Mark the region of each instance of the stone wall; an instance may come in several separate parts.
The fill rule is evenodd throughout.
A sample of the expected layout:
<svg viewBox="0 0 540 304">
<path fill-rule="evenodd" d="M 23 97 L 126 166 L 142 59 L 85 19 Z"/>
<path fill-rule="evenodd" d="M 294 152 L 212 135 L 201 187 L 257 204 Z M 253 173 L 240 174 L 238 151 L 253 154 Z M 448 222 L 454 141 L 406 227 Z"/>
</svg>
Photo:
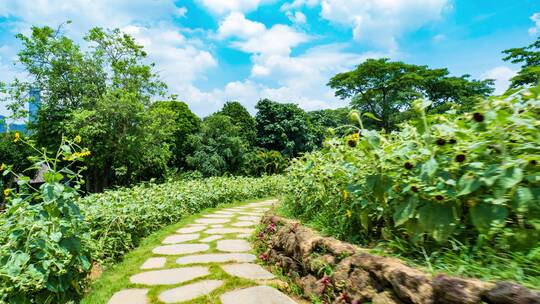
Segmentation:
<svg viewBox="0 0 540 304">
<path fill-rule="evenodd" d="M 301 225 L 297 222 L 273 215 L 266 215 L 263 219 L 261 231 L 257 236 L 257 245 L 262 252 L 260 258 L 269 264 L 280 268 L 298 285 L 303 289 L 305 295 L 309 297 L 314 296 L 328 303 L 359 303 L 387 304 L 404 303 L 425 304 L 430 303 L 455 304 L 459 303 L 472 304 L 480 303 L 499 304 L 507 303 L 528 304 L 540 304 L 540 293 L 510 282 L 491 283 L 473 279 L 467 279 L 440 274 L 434 277 L 427 273 L 407 266 L 398 259 L 373 255 L 366 250 L 331 238 L 321 236 L 312 230 Z"/>
</svg>

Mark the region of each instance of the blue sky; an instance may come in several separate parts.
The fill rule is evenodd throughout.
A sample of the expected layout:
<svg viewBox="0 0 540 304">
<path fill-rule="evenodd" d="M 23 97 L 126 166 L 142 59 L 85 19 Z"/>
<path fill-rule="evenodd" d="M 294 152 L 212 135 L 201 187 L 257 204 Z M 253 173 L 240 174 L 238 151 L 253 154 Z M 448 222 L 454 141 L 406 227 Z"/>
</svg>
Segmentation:
<svg viewBox="0 0 540 304">
<path fill-rule="evenodd" d="M 237 0 L 70 0 L 2 0 L 0 4 L 0 81 L 10 81 L 13 77 L 26 78 L 23 70 L 12 64 L 20 45 L 14 37 L 17 32 L 27 33 L 30 25 L 45 25 L 56 26 L 67 20 L 74 21 L 65 31 L 78 42 L 90 27 L 120 28 L 136 37 L 146 48 L 159 73 L 169 86 L 170 91 L 189 104 L 193 111 L 202 116 L 215 112 L 228 100 L 239 100 L 252 112 L 259 98 L 269 98 L 282 102 L 294 102 L 307 110 L 340 107 L 348 102 L 336 99 L 326 83 L 334 74 L 349 70 L 367 58 L 389 57 L 394 60 L 437 67 L 447 67 L 454 75 L 469 74 L 476 78 L 493 78 L 497 80 L 497 91 L 503 90 L 518 67 L 502 61 L 501 50 L 527 45 L 540 35 L 540 1 L 536 0 Z M 4 105 L 0 105 L 0 114 L 5 112 Z"/>
</svg>

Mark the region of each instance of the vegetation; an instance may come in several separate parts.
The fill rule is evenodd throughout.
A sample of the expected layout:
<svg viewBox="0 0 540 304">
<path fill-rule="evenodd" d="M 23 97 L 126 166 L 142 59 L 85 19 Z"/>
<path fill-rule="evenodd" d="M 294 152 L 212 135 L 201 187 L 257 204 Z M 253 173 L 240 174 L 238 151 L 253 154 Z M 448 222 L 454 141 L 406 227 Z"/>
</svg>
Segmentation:
<svg viewBox="0 0 540 304">
<path fill-rule="evenodd" d="M 328 85 L 336 91 L 336 96 L 345 99 L 351 98 L 351 108 L 374 115 L 373 124 L 388 131 L 395 129 L 398 124 L 406 119 L 414 101 L 419 98 L 425 98 L 432 101 L 431 105 L 425 110 L 429 112 L 442 112 L 455 105 L 459 106 L 464 109 L 470 108 L 476 97 L 485 97 L 492 93 L 493 80 L 470 80 L 468 74 L 460 77 L 450 77 L 448 69 L 430 69 L 426 66 L 422 66 L 397 62 L 391 62 L 387 58 L 381 59 L 368 59 L 352 71 L 338 74 L 329 81 Z"/>
<path fill-rule="evenodd" d="M 507 56 L 503 59 L 512 63 L 521 63 L 522 65 L 521 69 L 516 76 L 513 76 L 511 86 L 515 88 L 526 85 L 536 85 L 540 83 L 540 37 L 538 37 L 535 42 L 528 46 L 520 48 L 514 48 L 503 51 Z"/>
<path fill-rule="evenodd" d="M 540 276 L 540 249 L 535 241 L 540 238 L 540 168 L 539 164 L 540 150 L 540 125 L 537 118 L 540 113 L 540 86 L 532 89 L 480 102 L 472 113 L 426 116 L 426 109 L 430 106 L 430 102 L 418 100 L 414 104 L 420 118 L 416 121 L 403 124 L 401 130 L 386 134 L 361 128 L 342 140 L 332 140 L 323 151 L 311 153 L 293 162 L 289 172 L 289 179 L 284 207 L 287 214 L 314 224 L 326 232 L 341 238 L 369 246 L 382 240 L 394 244 L 399 254 L 424 257 L 428 253 L 449 251 L 455 254 L 462 250 L 478 256 L 487 251 L 494 254 L 519 253 L 521 258 L 508 263 L 507 259 L 490 269 L 519 265 L 521 276 L 532 278 Z M 467 265 L 455 262 L 453 270 Z M 358 113 L 352 113 L 353 117 L 362 125 Z M 490 262 L 499 260 L 495 256 Z"/>
<path fill-rule="evenodd" d="M 13 166 L 2 167 L 3 174 L 16 176 L 18 187 L 4 191 L 4 195 L 8 196 L 8 204 L 5 213 L 0 214 L 0 303 L 65 303 L 71 300 L 76 300 L 84 293 L 88 274 L 93 262 L 109 263 L 117 260 L 140 243 L 143 238 L 163 227 L 179 221 L 186 216 L 217 205 L 237 201 L 274 195 L 280 192 L 282 177 L 251 178 L 243 177 L 216 177 L 205 179 L 170 181 L 163 184 L 143 184 L 130 189 L 121 189 L 79 198 L 83 167 L 76 171 L 71 170 L 86 157 L 90 155 L 89 151 L 79 146 L 80 138 L 69 141 L 64 138 L 59 149 L 53 154 L 35 148 L 34 143 L 25 139 L 18 132 L 12 140 L 27 143 L 39 157 L 32 158 L 35 169 L 46 168 L 43 173 L 44 182 L 38 188 L 30 182 L 30 178 L 15 172 Z"/>
</svg>

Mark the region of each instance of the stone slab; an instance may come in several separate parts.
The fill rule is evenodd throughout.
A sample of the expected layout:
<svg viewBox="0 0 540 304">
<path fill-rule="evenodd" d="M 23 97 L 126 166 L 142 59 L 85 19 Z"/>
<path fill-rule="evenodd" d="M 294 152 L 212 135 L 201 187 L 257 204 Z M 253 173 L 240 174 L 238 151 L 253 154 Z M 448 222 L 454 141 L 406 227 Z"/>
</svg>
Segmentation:
<svg viewBox="0 0 540 304">
<path fill-rule="evenodd" d="M 108 302 L 108 304 L 145 304 L 150 303 L 147 295 L 148 289 L 126 289 L 116 292 Z"/>
<path fill-rule="evenodd" d="M 238 233 L 237 238 L 248 238 L 252 235 L 250 234 L 239 234 Z"/>
<path fill-rule="evenodd" d="M 167 261 L 167 259 L 163 257 L 153 257 L 147 259 L 140 268 L 141 269 L 150 269 L 163 268 L 165 265 Z"/>
<path fill-rule="evenodd" d="M 217 225 L 212 225 L 209 227 L 214 228 L 222 228 L 225 226 L 220 224 L 219 224 Z"/>
<path fill-rule="evenodd" d="M 209 275 L 209 269 L 206 267 L 197 266 L 195 267 L 187 267 L 170 269 L 149 271 L 137 274 L 130 277 L 130 282 L 134 284 L 140 284 L 152 286 L 157 285 L 168 285 L 177 284 L 189 281 L 201 277 Z"/>
<path fill-rule="evenodd" d="M 208 237 L 207 237 L 201 240 L 200 241 L 200 242 L 205 243 L 211 242 L 217 240 L 218 240 L 224 237 L 223 235 L 213 235 Z"/>
<path fill-rule="evenodd" d="M 169 255 L 174 255 L 189 254 L 206 251 L 210 248 L 208 244 L 174 244 L 172 245 L 167 245 L 156 247 L 151 251 L 156 254 Z"/>
<path fill-rule="evenodd" d="M 252 254 L 242 253 L 226 253 L 222 254 L 205 254 L 193 255 L 181 257 L 176 260 L 176 263 L 181 265 L 201 263 L 216 263 L 235 262 L 237 263 L 252 262 L 256 260 L 256 256 Z"/>
<path fill-rule="evenodd" d="M 199 239 L 201 234 L 197 233 L 195 234 L 185 234 L 171 235 L 165 238 L 162 242 L 164 244 L 173 244 L 186 242 L 198 239 Z"/>
<path fill-rule="evenodd" d="M 224 294 L 220 297 L 222 304 L 236 304 L 240 303 L 245 304 L 295 304 L 295 302 L 290 298 L 276 289 L 268 286 L 257 286 L 229 292 Z"/>
<path fill-rule="evenodd" d="M 236 239 L 238 240 L 223 240 L 217 241 L 217 249 L 221 251 L 230 252 L 246 252 L 251 250 L 252 248 L 250 244 L 250 243 L 245 240 L 241 239 Z"/>
<path fill-rule="evenodd" d="M 231 226 L 236 227 L 251 227 L 257 225 L 257 222 L 247 221 L 239 221 L 241 222 L 232 223 Z"/>
<path fill-rule="evenodd" d="M 191 234 L 197 232 L 199 232 L 206 229 L 207 227 L 206 225 L 202 225 L 200 226 L 188 227 L 179 229 L 178 228 L 177 233 L 184 234 Z"/>
<path fill-rule="evenodd" d="M 237 218 L 239 219 L 237 220 L 242 221 L 253 221 L 258 222 L 262 219 L 261 218 L 260 216 L 241 216 Z"/>
<path fill-rule="evenodd" d="M 223 285 L 223 281 L 217 280 L 205 280 L 176 288 L 164 291 L 159 296 L 159 301 L 166 303 L 172 303 L 188 301 L 208 294 L 215 290 Z"/>
<path fill-rule="evenodd" d="M 204 233 L 209 234 L 221 234 L 240 233 L 253 233 L 254 229 L 248 228 L 212 228 L 205 231 L 204 232 Z"/>
<path fill-rule="evenodd" d="M 202 216 L 205 218 L 230 218 L 234 216 L 235 215 L 229 214 L 207 214 Z"/>
<path fill-rule="evenodd" d="M 230 222 L 230 219 L 224 218 L 201 218 L 195 220 L 196 223 L 205 224 L 221 224 Z"/>
<path fill-rule="evenodd" d="M 269 272 L 259 265 L 255 264 L 244 263 L 242 264 L 234 264 L 222 265 L 223 270 L 230 275 L 253 280 L 267 280 L 275 278 L 273 274 Z"/>
<path fill-rule="evenodd" d="M 231 215 L 235 215 L 235 212 L 231 211 L 225 211 L 222 210 L 214 212 L 216 214 L 229 215 L 233 216 Z"/>
</svg>

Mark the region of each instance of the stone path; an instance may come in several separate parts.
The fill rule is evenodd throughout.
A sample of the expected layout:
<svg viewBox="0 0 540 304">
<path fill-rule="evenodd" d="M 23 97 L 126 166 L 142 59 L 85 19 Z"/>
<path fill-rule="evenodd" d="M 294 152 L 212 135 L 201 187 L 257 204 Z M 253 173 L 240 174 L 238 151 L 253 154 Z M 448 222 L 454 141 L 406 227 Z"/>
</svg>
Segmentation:
<svg viewBox="0 0 540 304">
<path fill-rule="evenodd" d="M 265 201 L 232 208 L 222 209 L 202 216 L 164 239 L 161 245 L 151 250 L 154 255 L 139 266 L 141 272 L 130 277 L 131 285 L 113 295 L 107 304 L 151 304 L 149 293 L 157 294 L 157 303 L 179 303 L 195 300 L 204 303 L 211 293 L 224 304 L 292 304 L 297 303 L 276 289 L 268 285 L 276 276 L 254 263 L 256 259 L 251 244 L 246 240 L 254 231 L 264 212 L 270 208 L 276 201 Z M 241 287 L 235 287 L 234 278 L 243 279 Z M 211 276 L 218 272 L 223 272 L 216 279 Z"/>
</svg>

